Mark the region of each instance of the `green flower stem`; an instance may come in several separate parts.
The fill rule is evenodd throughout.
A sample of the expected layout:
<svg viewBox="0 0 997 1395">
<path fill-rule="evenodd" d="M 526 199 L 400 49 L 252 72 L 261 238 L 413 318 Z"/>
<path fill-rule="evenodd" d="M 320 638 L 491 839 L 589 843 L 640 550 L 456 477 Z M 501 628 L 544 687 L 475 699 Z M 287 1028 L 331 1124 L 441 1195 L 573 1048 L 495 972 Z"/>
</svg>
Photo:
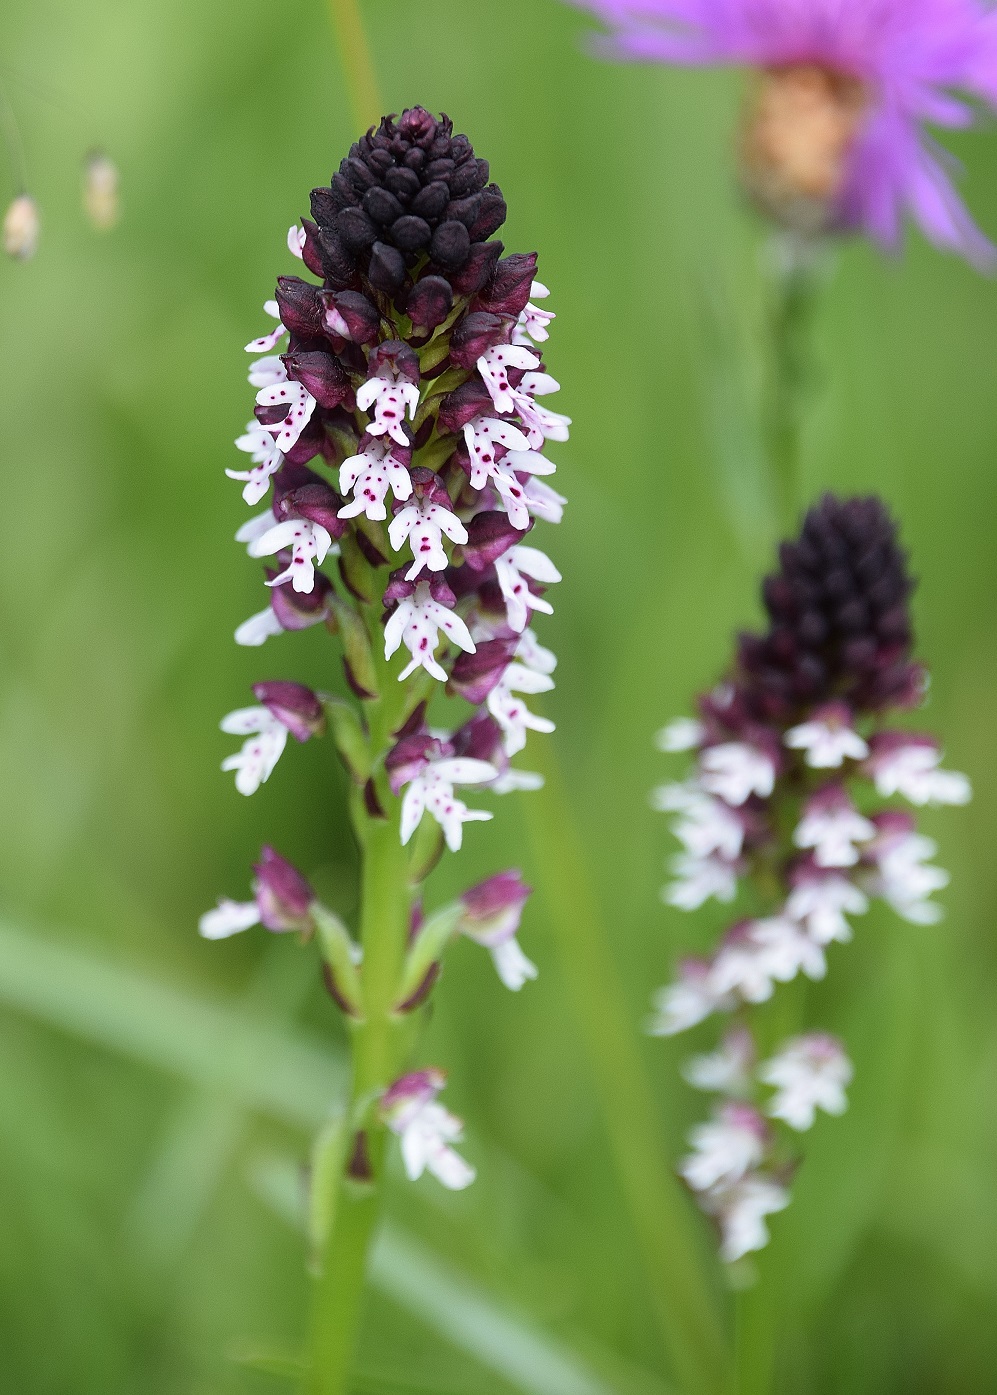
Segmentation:
<svg viewBox="0 0 997 1395">
<path fill-rule="evenodd" d="M 340 1153 L 326 1183 L 334 1190 L 321 1207 L 328 1220 L 313 1293 L 311 1360 L 306 1386 L 309 1395 L 346 1395 L 361 1306 L 368 1255 L 380 1209 L 385 1130 L 374 1114 L 375 1101 L 402 1071 L 411 1039 L 411 1024 L 395 1013 L 409 933 L 411 901 L 406 850 L 401 846 L 399 828 L 400 802 L 391 794 L 383 769 L 383 758 L 410 698 L 411 683 L 401 684 L 384 660 L 373 608 L 367 617 L 373 643 L 373 658 L 382 697 L 365 705 L 371 744 L 375 757 L 374 785 L 385 817 L 372 816 L 362 801 L 354 801 L 354 816 L 361 853 L 361 939 L 364 955 L 362 976 L 363 1019 L 353 1027 L 353 1077 L 350 1103 Z M 370 1177 L 364 1181 L 345 1176 L 360 1127 L 364 1135 Z"/>
<path fill-rule="evenodd" d="M 358 129 L 365 130 L 379 121 L 383 111 L 375 71 L 362 19 L 359 0 L 328 0 L 331 23 L 339 48 L 342 69 L 354 120 Z"/>
<path fill-rule="evenodd" d="M 812 329 L 817 297 L 819 271 L 814 261 L 818 254 L 813 248 L 783 249 L 771 275 L 769 313 L 770 360 L 766 426 L 777 512 L 776 524 L 780 537 L 797 526 L 802 491 L 801 470 L 801 443 L 803 423 L 814 378 L 812 350 Z"/>
<path fill-rule="evenodd" d="M 570 805 L 548 743 L 537 743 L 530 761 L 546 777 L 543 790 L 527 795 L 524 806 L 529 833 L 536 849 L 540 889 L 560 948 L 563 969 L 590 1055 L 597 1093 L 620 1181 L 644 1256 L 651 1295 L 674 1373 L 686 1395 L 723 1395 L 730 1370 L 717 1294 L 711 1286 L 690 1206 L 666 1161 L 668 1154 L 656 1123 L 657 1107 L 635 1038 L 635 1025 L 608 949 L 600 913 Z"/>
</svg>

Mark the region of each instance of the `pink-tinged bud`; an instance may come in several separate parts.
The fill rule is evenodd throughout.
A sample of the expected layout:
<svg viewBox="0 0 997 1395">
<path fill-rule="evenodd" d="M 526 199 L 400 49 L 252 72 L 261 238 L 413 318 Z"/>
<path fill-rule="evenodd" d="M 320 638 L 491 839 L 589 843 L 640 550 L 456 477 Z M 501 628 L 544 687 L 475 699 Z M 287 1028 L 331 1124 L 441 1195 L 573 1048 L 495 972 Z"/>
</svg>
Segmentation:
<svg viewBox="0 0 997 1395">
<path fill-rule="evenodd" d="M 495 765 L 500 769 L 505 765 L 503 735 L 500 727 L 487 711 L 483 710 L 477 713 L 455 732 L 452 739 L 456 756 L 471 758 Z"/>
<path fill-rule="evenodd" d="M 107 155 L 99 151 L 92 151 L 86 158 L 84 165 L 83 190 L 83 205 L 85 214 L 93 227 L 99 231 L 108 231 L 116 225 L 120 216 L 119 186 L 120 182 L 119 171 Z"/>
<path fill-rule="evenodd" d="M 418 356 L 411 348 L 397 340 L 381 343 L 370 353 L 368 361 L 368 377 L 389 376 L 418 386 L 420 379 L 420 366 Z"/>
<path fill-rule="evenodd" d="M 463 560 L 475 573 L 484 571 L 513 546 L 523 540 L 529 530 L 520 530 L 513 527 L 506 512 L 489 510 L 476 515 L 467 525 L 468 541 L 462 545 Z"/>
<path fill-rule="evenodd" d="M 446 1084 L 446 1073 L 434 1067 L 408 1073 L 392 1084 L 380 1099 L 380 1111 L 382 1116 L 395 1132 L 400 1132 L 413 1117 L 427 1104 L 435 1100 Z"/>
<path fill-rule="evenodd" d="M 525 903 L 533 890 L 524 883 L 519 870 L 509 870 L 494 875 L 469 889 L 460 898 L 464 911 L 459 927 L 462 932 L 486 947 L 494 947 L 512 938 L 518 931 Z"/>
<path fill-rule="evenodd" d="M 335 538 L 341 537 L 349 524 L 339 516 L 343 503 L 342 498 L 324 481 L 315 476 L 313 480 L 287 492 L 282 492 L 275 501 L 275 517 L 280 521 L 295 518 L 302 518 L 321 525 Z"/>
<path fill-rule="evenodd" d="M 458 323 L 452 332 L 450 342 L 450 358 L 456 365 L 469 370 L 473 369 L 477 361 L 486 350 L 502 342 L 505 338 L 509 321 L 498 316 L 484 311 L 477 311 L 465 315 Z"/>
<path fill-rule="evenodd" d="M 282 276 L 278 278 L 275 296 L 280 314 L 280 321 L 291 333 L 302 338 L 311 339 L 320 338 L 322 334 L 322 316 L 323 310 L 319 288 L 295 276 Z"/>
<path fill-rule="evenodd" d="M 270 589 L 271 607 L 282 628 L 288 631 L 302 630 L 324 621 L 328 613 L 329 606 L 328 597 L 334 587 L 322 571 L 315 571 L 315 583 L 311 592 L 296 592 L 292 586 L 278 586 Z M 290 563 L 291 553 L 277 554 L 283 568 Z M 267 579 L 271 581 L 279 574 L 277 570 L 265 568 Z"/>
<path fill-rule="evenodd" d="M 323 276 L 324 272 L 319 241 L 319 231 L 315 223 L 309 219 L 302 218 L 301 225 L 304 236 L 304 241 L 302 247 L 302 259 L 305 265 L 314 275 Z"/>
<path fill-rule="evenodd" d="M 261 859 L 254 867 L 256 878 L 253 885 L 262 924 L 272 932 L 309 931 L 312 927 L 310 908 L 315 899 L 314 893 L 309 883 L 298 870 L 267 844 L 262 848 Z"/>
<path fill-rule="evenodd" d="M 477 294 L 493 275 L 494 269 L 503 249 L 503 245 L 500 241 L 474 243 L 461 270 L 450 275 L 448 279 L 456 292 L 461 295 L 470 296 Z M 440 227 L 456 228 L 463 225 L 451 223 Z"/>
<path fill-rule="evenodd" d="M 530 297 L 531 286 L 536 275 L 537 263 L 537 253 L 524 254 L 513 254 L 499 261 L 490 285 L 479 296 L 479 306 L 495 314 L 518 316 L 524 309 Z"/>
<path fill-rule="evenodd" d="M 441 758 L 450 753 L 448 746 L 425 731 L 402 736 L 385 756 L 385 767 L 392 792 L 397 795 L 407 783 L 418 776 L 429 761 Z"/>
<path fill-rule="evenodd" d="M 438 425 L 443 432 L 458 433 L 478 415 L 494 416 L 494 408 L 491 397 L 483 381 L 476 376 L 456 389 L 445 397 L 441 403 L 438 415 Z"/>
<path fill-rule="evenodd" d="M 318 292 L 323 308 L 325 329 L 330 333 L 355 344 L 364 345 L 374 342 L 377 338 L 381 323 L 380 311 L 366 297 L 356 291 L 345 290 L 330 292 L 326 291 Z"/>
<path fill-rule="evenodd" d="M 3 224 L 3 243 L 5 252 L 12 258 L 23 260 L 31 259 L 35 254 L 38 245 L 40 230 L 40 222 L 37 205 L 32 197 L 24 193 L 13 200 L 7 210 Z"/>
<path fill-rule="evenodd" d="M 436 328 L 446 320 L 453 307 L 453 292 L 451 286 L 442 276 L 428 274 L 418 281 L 408 296 L 405 305 L 405 312 L 418 332 L 427 333 Z"/>
<path fill-rule="evenodd" d="M 281 357 L 290 377 L 301 383 L 323 408 L 335 408 L 352 398 L 352 386 L 349 378 L 335 357 L 320 350 L 293 352 Z"/>
<path fill-rule="evenodd" d="M 323 734 L 325 729 L 325 712 L 320 699 L 310 688 L 294 682 L 278 680 L 256 683 L 252 690 L 258 701 L 263 704 L 274 717 L 284 725 L 299 742 L 306 742 L 310 737 Z"/>
<path fill-rule="evenodd" d="M 514 654 L 518 641 L 518 637 L 509 640 L 499 639 L 478 642 L 474 653 L 460 653 L 454 663 L 447 690 L 451 695 L 459 695 L 475 706 L 480 705 L 499 682 Z"/>
</svg>

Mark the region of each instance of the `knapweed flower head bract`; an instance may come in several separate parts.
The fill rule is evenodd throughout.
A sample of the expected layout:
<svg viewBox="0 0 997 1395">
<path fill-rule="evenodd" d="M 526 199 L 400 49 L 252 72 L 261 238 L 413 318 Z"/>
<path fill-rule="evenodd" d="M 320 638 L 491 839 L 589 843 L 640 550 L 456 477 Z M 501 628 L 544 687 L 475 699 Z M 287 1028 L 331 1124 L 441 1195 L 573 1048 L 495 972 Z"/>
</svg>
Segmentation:
<svg viewBox="0 0 997 1395">
<path fill-rule="evenodd" d="M 734 906 L 732 922 L 711 954 L 681 960 L 675 980 L 658 992 L 651 1032 L 670 1037 L 719 1014 L 730 1021 L 715 1052 L 693 1058 L 684 1069 L 689 1083 L 720 1096 L 712 1119 L 691 1133 L 692 1153 L 679 1164 L 680 1173 L 721 1230 L 721 1256 L 730 1262 L 767 1243 L 765 1216 L 789 1204 L 788 1183 L 796 1158 L 787 1133 L 809 1130 L 818 1112 L 843 1113 L 853 1069 L 842 1044 L 825 1032 L 803 1031 L 781 1042 L 767 1040 L 752 1011 L 798 975 L 817 981 L 827 974 L 829 949 L 852 938 L 852 922 L 878 897 L 911 924 L 932 924 L 943 914 L 933 896 L 949 879 L 932 861 L 936 844 L 917 832 L 912 807 L 966 803 L 971 795 L 967 777 L 941 768 L 941 748 L 933 736 L 890 725 L 890 718 L 920 705 L 926 673 L 914 659 L 909 599 L 913 586 L 892 518 L 877 497 L 841 500 L 830 494 L 808 512 L 798 538 L 781 544 L 779 569 L 765 580 L 762 595 L 770 621 L 765 634 L 742 634 L 728 679 L 700 698 L 698 718 L 680 718 L 659 735 L 665 752 L 694 751 L 695 764 L 688 778 L 655 790 L 655 806 L 676 815 L 671 828 L 683 850 L 672 859 L 673 880 L 663 892 L 667 904 L 691 912 L 712 899 Z"/>
<path fill-rule="evenodd" d="M 218 939 L 256 924 L 318 937 L 328 989 L 356 1028 L 359 1053 L 375 1030 L 398 1042 L 393 1020 L 420 1007 L 434 987 L 445 944 L 460 935 L 488 948 L 503 984 L 517 990 L 537 973 L 515 939 L 528 890 L 516 872 L 498 873 L 443 910 L 423 915 L 420 888 L 444 848 L 460 850 L 467 825 L 494 817 L 462 798 L 538 787 L 540 777 L 512 766 L 531 730 L 550 732 L 554 724 L 529 709 L 528 697 L 552 689 L 556 659 L 530 628 L 533 617 L 553 612 L 545 590 L 561 576 L 530 536 L 536 520 L 559 523 L 565 501 L 546 481 L 556 468 L 542 448 L 567 438 L 569 420 L 543 404 L 559 388 L 542 361 L 552 319 L 533 255 L 505 255 L 494 235 L 506 217 L 506 202 L 465 135 L 455 134 L 450 120 L 417 107 L 383 120 L 353 146 L 328 185 L 311 191 L 310 216 L 288 230 L 288 250 L 315 279 L 281 274 L 266 309 L 273 326 L 250 344 L 254 413 L 235 445 L 248 457 L 242 469 L 228 469 L 249 506 L 265 505 L 235 535 L 254 558 L 265 559 L 265 606 L 237 628 L 237 643 L 269 650 L 285 634 L 322 624 L 340 640 L 345 694 L 333 695 L 284 678 L 255 685 L 256 704 L 228 713 L 221 727 L 245 743 L 222 763 L 246 796 L 270 778 L 291 737 L 303 744 L 330 731 L 356 790 L 350 808 L 363 864 L 362 944 L 316 899 L 304 877 L 269 847 L 256 867 L 252 902 L 224 901 L 201 920 L 202 935 Z M 449 1186 L 465 1186 L 474 1174 L 443 1142 L 459 1135 L 459 1124 L 435 1101 L 445 1079 L 438 1071 L 382 1076 L 395 1048 L 378 1048 L 356 1100 L 355 1136 L 381 1126 L 399 1132 L 410 1176 L 427 1168 Z M 442 691 L 466 706 L 456 725 L 435 725 L 431 710 Z M 367 1141 L 354 1148 L 354 1158 L 367 1159 Z M 407 1062 L 398 1053 L 391 1070 L 403 1073 Z"/>
<path fill-rule="evenodd" d="M 742 179 L 755 202 L 778 223 L 805 234 L 858 230 L 890 250 L 899 247 L 905 215 L 914 218 L 933 243 L 959 252 L 978 266 L 992 266 L 997 253 L 969 216 L 951 181 L 952 159 L 928 134 L 926 127 L 963 128 L 973 123 L 973 100 L 997 108 L 997 16 L 977 0 L 579 0 L 613 30 L 605 48 L 624 59 L 687 65 L 736 65 L 754 69 L 755 81 L 742 124 L 739 157 Z"/>
</svg>

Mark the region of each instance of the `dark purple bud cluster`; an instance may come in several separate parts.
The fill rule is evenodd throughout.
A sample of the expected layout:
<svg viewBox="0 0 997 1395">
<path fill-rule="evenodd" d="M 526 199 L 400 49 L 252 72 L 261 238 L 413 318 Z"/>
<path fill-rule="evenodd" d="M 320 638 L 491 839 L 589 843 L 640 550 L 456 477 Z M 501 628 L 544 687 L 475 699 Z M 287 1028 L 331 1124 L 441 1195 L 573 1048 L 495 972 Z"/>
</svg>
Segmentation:
<svg viewBox="0 0 997 1395">
<path fill-rule="evenodd" d="M 898 545 L 896 524 L 878 497 L 840 499 L 828 494 L 807 513 L 799 538 L 781 545 L 779 571 L 765 578 L 762 597 L 771 622 L 765 635 L 744 634 L 739 642 L 737 694 L 752 719 L 791 719 L 806 707 L 833 700 L 845 701 L 856 712 L 916 704 L 920 695 L 921 668 L 910 661 L 913 636 L 909 602 L 915 583 L 908 574 L 906 552 Z"/>
<path fill-rule="evenodd" d="M 410 319 L 428 330 L 446 319 L 454 294 L 470 294 L 482 288 L 501 250 L 500 243 L 486 244 L 506 219 L 506 205 L 499 187 L 489 181 L 489 162 L 476 158 L 468 137 L 454 134 L 452 120 L 417 107 L 388 117 L 356 143 L 327 187 L 316 188 L 311 195 L 312 226 L 306 226 L 316 270 L 333 289 L 347 289 L 363 282 L 394 299 L 405 289 L 413 291 Z"/>
</svg>

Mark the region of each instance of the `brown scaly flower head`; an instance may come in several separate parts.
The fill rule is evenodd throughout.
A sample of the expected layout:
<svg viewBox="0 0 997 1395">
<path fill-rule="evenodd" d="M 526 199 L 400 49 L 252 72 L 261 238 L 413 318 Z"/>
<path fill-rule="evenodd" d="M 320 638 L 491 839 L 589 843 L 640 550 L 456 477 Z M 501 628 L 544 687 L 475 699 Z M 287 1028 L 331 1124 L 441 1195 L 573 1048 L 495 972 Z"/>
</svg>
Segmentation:
<svg viewBox="0 0 997 1395">
<path fill-rule="evenodd" d="M 682 960 L 676 981 L 659 992 L 652 1032 L 667 1036 L 694 1026 L 716 1012 L 736 1015 L 717 1052 L 689 1062 L 687 1079 L 727 1101 L 690 1137 L 695 1151 L 679 1167 L 703 1208 L 719 1221 L 722 1257 L 731 1261 L 766 1243 L 765 1215 L 786 1205 L 789 1153 L 771 1119 L 797 1131 L 811 1127 L 817 1109 L 841 1113 L 852 1068 L 841 1044 L 822 1032 L 793 1037 L 760 1065 L 750 1010 L 799 973 L 816 980 L 826 975 L 828 945 L 852 938 L 848 917 L 863 913 L 877 896 L 912 923 L 933 923 L 942 913 L 930 894 L 947 884 L 947 874 L 929 863 L 936 845 L 917 833 L 907 805 L 964 804 L 971 794 L 966 776 L 940 769 L 940 747 L 934 737 L 888 727 L 889 714 L 918 706 L 925 687 L 924 669 L 914 661 L 909 600 L 914 587 L 891 515 L 877 497 L 840 499 L 828 493 L 806 516 L 799 537 L 781 545 L 779 570 L 766 578 L 761 591 L 770 622 L 765 633 L 741 635 L 729 678 L 700 699 L 700 719 L 675 721 L 658 738 L 663 751 L 695 751 L 695 767 L 688 778 L 655 791 L 656 807 L 677 814 L 672 830 L 683 847 L 671 864 L 676 877 L 663 893 L 668 904 L 691 912 L 711 899 L 744 905 L 710 956 Z"/>
<path fill-rule="evenodd" d="M 461 848 L 464 824 L 492 818 L 492 812 L 467 808 L 454 787 L 473 786 L 496 793 L 537 786 L 538 776 L 510 767 L 531 729 L 550 732 L 554 724 L 528 710 L 526 696 L 551 689 L 556 658 L 536 640 L 530 618 L 553 611 L 543 591 L 561 578 L 550 558 L 526 540 L 536 520 L 559 523 L 565 500 L 544 481 L 556 468 L 541 452 L 548 440 L 566 441 L 569 419 L 546 408 L 541 399 L 559 388 L 541 359 L 553 314 L 534 303 L 550 294 L 536 278 L 536 254 L 505 256 L 495 234 L 505 219 L 506 202 L 465 135 L 454 134 L 451 121 L 417 107 L 384 120 L 354 145 L 327 186 L 312 190 L 310 215 L 288 231 L 288 249 L 313 277 L 281 275 L 266 310 L 277 323 L 251 344 L 255 413 L 236 444 L 249 458 L 244 469 L 229 470 L 249 505 L 267 505 L 236 534 L 255 558 L 274 559 L 264 574 L 270 602 L 235 631 L 238 644 L 258 647 L 289 631 L 323 624 L 341 639 L 345 677 L 357 705 L 288 682 L 268 681 L 253 689 L 260 705 L 229 713 L 222 728 L 247 740 L 224 764 L 247 795 L 269 777 L 290 736 L 303 743 L 331 728 L 340 754 L 363 794 L 364 818 L 380 818 L 396 796 L 402 845 L 412 845 L 408 883 L 418 885 L 445 845 Z M 537 972 L 514 941 L 525 892 L 511 872 L 485 882 L 491 919 L 468 911 L 443 924 L 489 948 L 502 981 L 516 990 Z M 423 1000 L 435 981 L 442 942 L 429 948 L 421 930 L 411 948 L 422 977 L 403 988 L 399 1009 Z M 218 939 L 262 918 L 249 903 L 226 903 L 202 922 L 202 932 Z M 440 688 L 470 705 L 452 732 L 426 725 L 429 709 Z M 339 968 L 331 967 L 337 1001 L 350 1009 L 350 947 L 339 946 Z M 330 916 L 312 908 L 327 936 Z"/>
</svg>

